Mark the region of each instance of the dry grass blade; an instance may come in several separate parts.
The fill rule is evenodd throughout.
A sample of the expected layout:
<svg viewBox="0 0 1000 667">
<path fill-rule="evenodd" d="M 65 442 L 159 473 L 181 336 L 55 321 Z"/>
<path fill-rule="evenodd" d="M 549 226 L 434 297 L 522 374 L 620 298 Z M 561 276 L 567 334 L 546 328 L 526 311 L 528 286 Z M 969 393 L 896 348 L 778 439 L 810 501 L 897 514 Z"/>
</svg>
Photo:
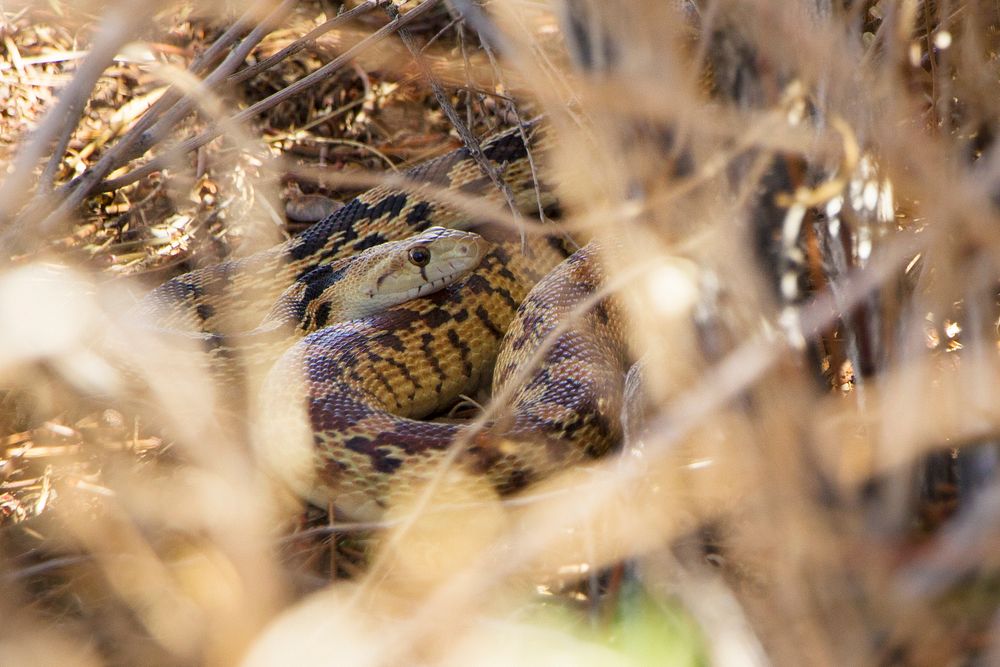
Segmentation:
<svg viewBox="0 0 1000 667">
<path fill-rule="evenodd" d="M 426 0 L 417 7 L 411 10 L 394 22 L 387 25 L 350 49 L 339 57 L 291 85 L 268 98 L 260 101 L 227 119 L 227 126 L 241 123 L 287 100 L 307 88 L 318 83 L 345 65 L 360 52 L 391 34 L 410 21 L 415 20 L 437 4 L 437 0 Z M 98 191 L 112 191 L 128 185 L 151 173 L 161 170 L 163 166 L 176 158 L 202 146 L 224 133 L 226 127 L 221 124 L 168 150 L 164 155 L 160 156 L 120 177 L 106 181 L 94 188 Z"/>
<path fill-rule="evenodd" d="M 102 31 L 95 37 L 94 46 L 73 78 L 72 83 L 61 92 L 59 105 L 49 111 L 45 122 L 37 128 L 31 141 L 21 152 L 0 188 L 0 199 L 3 203 L 0 218 L 5 224 L 23 206 L 31 192 L 31 176 L 36 166 L 55 142 L 53 157 L 46 166 L 40 188 L 43 194 L 50 189 L 57 161 L 61 159 L 70 135 L 98 78 L 105 70 L 124 43 L 130 39 L 146 17 L 146 13 L 125 11 L 124 4 L 111 9 L 107 14 Z M 16 223 L 14 230 L 6 229 L 4 233 L 8 239 L 24 235 L 26 222 Z"/>
<path fill-rule="evenodd" d="M 788 0 L 606 3 L 598 0 L 409 1 L 304 2 L 261 0 L 248 8 L 178 3 L 163 8 L 53 1 L 0 10 L 0 152 L 9 161 L 0 193 L 5 265 L 0 281 L 0 613 L 0 664 L 79 664 L 621 665 L 988 664 L 1000 655 L 1000 563 L 995 555 L 1000 483 L 1000 159 L 997 62 L 1000 16 L 996 3 Z M 186 271 L 265 250 L 302 229 L 291 223 L 370 205 L 350 198 L 371 187 L 434 213 L 425 221 L 519 230 L 525 249 L 597 241 L 606 280 L 560 319 L 493 391 L 470 391 L 429 417 L 460 434 L 421 463 L 402 443 L 383 444 L 379 482 L 390 488 L 360 521 L 337 487 L 365 443 L 317 450 L 311 404 L 269 404 L 264 368 L 223 384 L 201 350 L 226 363 L 253 362 L 226 345 L 261 323 L 251 295 L 236 313 L 198 311 L 211 336 L 141 322 L 132 307 L 145 289 Z M 468 454 L 518 457 L 526 443 L 504 438 L 523 390 L 546 391 L 560 367 L 548 355 L 592 319 L 611 319 L 610 303 L 627 322 L 623 406 L 595 396 L 593 409 L 625 432 L 616 451 L 539 480 L 525 469 L 518 491 L 469 474 Z M 411 165 L 464 146 L 470 188 L 414 179 Z M 266 446 L 303 435 L 309 475 L 328 474 L 319 506 L 297 498 L 298 451 Z M 480 142 L 498 129 L 519 127 L 526 155 L 512 165 L 486 159 Z M 406 389 L 415 370 L 375 346 L 350 363 L 395 363 L 377 382 Z M 559 424 L 568 400 L 590 396 L 577 376 L 568 396 L 548 397 L 540 423 Z M 244 272 L 226 273 L 226 290 L 253 292 Z M 273 415 L 295 434 L 267 430 Z"/>
</svg>

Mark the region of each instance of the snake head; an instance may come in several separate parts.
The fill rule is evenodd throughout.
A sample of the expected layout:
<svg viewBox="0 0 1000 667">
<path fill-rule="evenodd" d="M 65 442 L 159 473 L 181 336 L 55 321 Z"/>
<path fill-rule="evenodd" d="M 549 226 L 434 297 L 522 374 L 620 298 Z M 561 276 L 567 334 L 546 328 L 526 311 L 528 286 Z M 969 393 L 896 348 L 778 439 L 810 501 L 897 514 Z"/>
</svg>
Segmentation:
<svg viewBox="0 0 1000 667">
<path fill-rule="evenodd" d="M 432 227 L 411 238 L 384 244 L 359 255 L 358 278 L 361 282 L 358 293 L 374 312 L 439 290 L 464 277 L 477 267 L 489 249 L 489 243 L 476 233 L 438 227 Z M 373 253 L 369 261 L 364 256 L 372 250 L 380 252 Z M 367 306 L 358 304 L 363 310 Z"/>
<path fill-rule="evenodd" d="M 305 334 L 331 324 L 362 318 L 417 297 L 435 292 L 466 276 L 477 267 L 490 248 L 490 244 L 478 234 L 433 226 L 410 239 L 383 243 L 341 261 L 317 267 L 301 277 L 279 297 L 257 330 L 272 329 L 290 325 Z"/>
<path fill-rule="evenodd" d="M 409 239 L 387 242 L 370 248 L 349 259 L 328 277 L 307 291 L 317 296 L 302 299 L 305 312 L 303 330 L 308 331 L 334 322 L 361 318 L 421 296 L 435 292 L 466 276 L 477 267 L 490 248 L 490 244 L 478 234 L 439 227 L 432 227 Z M 326 322 L 310 321 L 324 307 L 332 316 L 322 318 Z"/>
<path fill-rule="evenodd" d="M 273 329 L 289 325 L 306 334 L 331 324 L 362 318 L 417 297 L 435 292 L 466 276 L 477 267 L 490 248 L 490 244 L 477 233 L 434 227 L 408 239 L 383 243 L 344 260 L 317 267 L 300 278 L 280 296 L 257 330 Z"/>
</svg>

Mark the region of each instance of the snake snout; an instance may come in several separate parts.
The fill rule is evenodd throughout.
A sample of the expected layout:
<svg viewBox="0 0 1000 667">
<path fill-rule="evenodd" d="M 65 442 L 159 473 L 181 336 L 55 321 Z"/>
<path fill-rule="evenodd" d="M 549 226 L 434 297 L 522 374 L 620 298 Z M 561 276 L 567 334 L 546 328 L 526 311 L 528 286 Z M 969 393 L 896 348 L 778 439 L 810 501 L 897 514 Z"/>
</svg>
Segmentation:
<svg viewBox="0 0 1000 667">
<path fill-rule="evenodd" d="M 465 257 L 475 258 L 477 261 L 482 259 L 488 251 L 489 247 L 489 243 L 482 237 L 477 236 L 472 238 L 461 241 L 456 248 L 456 254 Z"/>
</svg>

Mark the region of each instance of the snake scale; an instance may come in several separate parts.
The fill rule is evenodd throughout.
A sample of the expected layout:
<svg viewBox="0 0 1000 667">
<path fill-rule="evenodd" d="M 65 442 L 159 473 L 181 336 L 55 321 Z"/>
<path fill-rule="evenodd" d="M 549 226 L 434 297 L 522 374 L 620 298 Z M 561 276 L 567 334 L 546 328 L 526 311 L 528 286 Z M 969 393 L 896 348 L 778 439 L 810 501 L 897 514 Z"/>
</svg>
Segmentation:
<svg viewBox="0 0 1000 667">
<path fill-rule="evenodd" d="M 535 238 L 525 245 L 509 230 L 475 224 L 466 215 L 415 193 L 380 187 L 367 191 L 290 241 L 260 253 L 180 275 L 151 292 L 140 305 L 140 314 L 164 329 L 212 333 L 249 327 L 234 315 L 272 313 L 290 299 L 285 318 L 297 322 L 287 350 L 272 364 L 260 390 L 256 447 L 267 467 L 302 496 L 317 502 L 332 503 L 346 516 L 363 519 L 379 517 L 391 499 L 431 478 L 456 441 L 454 468 L 503 495 L 514 492 L 562 467 L 606 453 L 620 439 L 619 409 L 626 348 L 620 311 L 614 300 L 593 298 L 602 280 L 598 249 L 591 243 L 568 258 L 564 243 L 552 237 Z M 478 265 L 438 291 L 370 312 L 335 315 L 311 302 L 323 291 L 314 284 L 335 285 L 341 269 L 355 254 L 378 255 L 381 249 L 433 226 L 474 229 L 486 239 Z M 500 197 L 464 148 L 410 169 L 406 178 L 496 199 Z M 502 174 L 521 205 L 535 204 L 536 190 L 521 131 L 515 128 L 483 143 L 483 154 Z M 510 408 L 479 432 L 469 432 L 469 425 L 420 420 L 452 405 L 461 394 L 472 394 L 489 377 L 496 359 L 492 391 L 508 390 Z M 593 306 L 567 320 L 589 298 Z M 222 336 L 213 345 L 226 347 L 233 338 Z"/>
</svg>

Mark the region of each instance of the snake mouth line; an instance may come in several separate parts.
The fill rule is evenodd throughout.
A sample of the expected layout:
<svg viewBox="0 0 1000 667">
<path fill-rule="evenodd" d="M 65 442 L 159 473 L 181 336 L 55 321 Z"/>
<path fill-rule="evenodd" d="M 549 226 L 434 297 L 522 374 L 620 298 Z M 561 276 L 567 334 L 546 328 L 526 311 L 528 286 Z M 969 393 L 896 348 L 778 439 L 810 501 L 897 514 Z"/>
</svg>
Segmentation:
<svg viewBox="0 0 1000 667">
<path fill-rule="evenodd" d="M 451 272 L 431 281 L 415 287 L 410 293 L 411 298 L 422 296 L 432 292 L 454 281 L 464 273 L 464 270 L 455 270 Z"/>
</svg>

